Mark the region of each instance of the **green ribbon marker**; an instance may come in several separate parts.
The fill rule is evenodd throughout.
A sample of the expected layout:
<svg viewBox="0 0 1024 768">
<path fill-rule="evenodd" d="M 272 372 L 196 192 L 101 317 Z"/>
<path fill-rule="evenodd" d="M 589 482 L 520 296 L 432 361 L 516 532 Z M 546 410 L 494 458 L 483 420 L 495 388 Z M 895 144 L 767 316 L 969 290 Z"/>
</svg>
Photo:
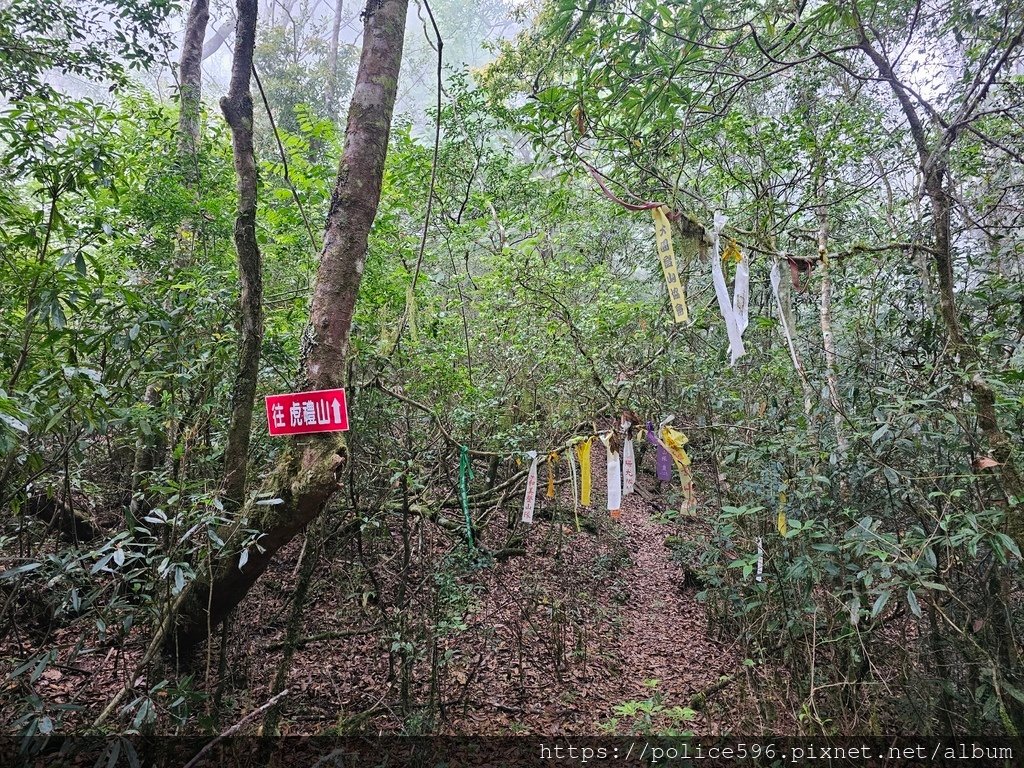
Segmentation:
<svg viewBox="0 0 1024 768">
<path fill-rule="evenodd" d="M 469 510 L 468 497 L 468 481 L 474 477 L 469 455 L 469 447 L 463 444 L 460 448 L 459 481 L 460 495 L 465 518 L 467 541 L 471 550 L 475 548 L 472 531 L 472 523 Z"/>
</svg>

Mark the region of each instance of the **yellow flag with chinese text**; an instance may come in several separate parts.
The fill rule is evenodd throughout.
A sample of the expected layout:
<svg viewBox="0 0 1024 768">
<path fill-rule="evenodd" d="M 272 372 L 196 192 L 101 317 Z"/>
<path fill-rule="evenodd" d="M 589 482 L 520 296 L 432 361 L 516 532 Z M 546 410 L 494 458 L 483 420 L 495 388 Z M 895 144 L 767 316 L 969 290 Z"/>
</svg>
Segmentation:
<svg viewBox="0 0 1024 768">
<path fill-rule="evenodd" d="M 687 323 L 689 319 L 684 286 L 679 275 L 672 244 L 671 225 L 666 215 L 667 207 L 661 206 L 652 210 L 655 225 L 656 245 L 657 254 L 662 267 L 674 319 L 676 323 Z"/>
<path fill-rule="evenodd" d="M 581 473 L 581 480 L 580 501 L 583 506 L 588 507 L 591 505 L 591 449 L 593 441 L 593 436 L 582 441 L 577 445 L 576 450 L 579 461 Z"/>
</svg>

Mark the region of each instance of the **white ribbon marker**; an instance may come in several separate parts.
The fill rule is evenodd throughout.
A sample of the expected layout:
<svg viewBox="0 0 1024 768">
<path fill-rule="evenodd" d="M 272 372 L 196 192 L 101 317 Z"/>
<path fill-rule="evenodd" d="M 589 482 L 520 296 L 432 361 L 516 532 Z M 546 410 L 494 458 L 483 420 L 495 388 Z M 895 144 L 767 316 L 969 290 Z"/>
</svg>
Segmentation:
<svg viewBox="0 0 1024 768">
<path fill-rule="evenodd" d="M 749 256 L 744 255 L 737 264 L 736 269 L 733 299 L 733 309 L 739 335 L 742 337 L 749 323 L 748 307 L 749 303 L 749 266 L 748 262 Z"/>
<path fill-rule="evenodd" d="M 622 487 L 618 453 L 611 450 L 610 441 L 611 431 L 600 438 L 606 448 L 607 458 L 607 487 L 608 511 L 615 511 L 621 508 Z"/>
<path fill-rule="evenodd" d="M 770 273 L 770 279 L 783 332 L 788 345 L 792 360 L 798 371 L 800 370 L 800 366 L 783 308 L 779 290 L 781 278 L 779 265 L 777 261 L 773 266 Z"/>
<path fill-rule="evenodd" d="M 532 523 L 536 496 L 537 484 L 537 451 L 528 451 L 527 454 L 531 459 L 531 463 L 524 501 L 522 519 L 523 523 Z"/>
<path fill-rule="evenodd" d="M 763 560 L 764 556 L 763 545 L 763 541 L 762 537 L 757 537 L 757 559 L 756 582 L 763 582 Z"/>
<path fill-rule="evenodd" d="M 721 262 L 720 237 L 721 232 L 729 218 L 720 212 L 716 212 L 714 216 L 712 269 L 714 286 L 720 310 L 726 325 L 729 342 L 731 364 L 735 364 L 738 359 L 746 353 L 726 284 Z"/>
<path fill-rule="evenodd" d="M 625 436 L 622 454 L 623 479 L 622 496 L 631 494 L 635 491 L 636 470 L 633 440 Z"/>
</svg>

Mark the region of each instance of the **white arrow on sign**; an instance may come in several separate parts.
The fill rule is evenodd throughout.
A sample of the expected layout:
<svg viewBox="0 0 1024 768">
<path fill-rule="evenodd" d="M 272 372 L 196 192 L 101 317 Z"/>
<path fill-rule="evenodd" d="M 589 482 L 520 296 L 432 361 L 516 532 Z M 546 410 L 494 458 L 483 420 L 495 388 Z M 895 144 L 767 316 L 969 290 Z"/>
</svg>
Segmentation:
<svg viewBox="0 0 1024 768">
<path fill-rule="evenodd" d="M 334 422 L 340 424 L 342 421 L 341 412 L 341 408 L 339 400 L 335 398 L 332 403 L 333 412 L 334 416 Z"/>
</svg>

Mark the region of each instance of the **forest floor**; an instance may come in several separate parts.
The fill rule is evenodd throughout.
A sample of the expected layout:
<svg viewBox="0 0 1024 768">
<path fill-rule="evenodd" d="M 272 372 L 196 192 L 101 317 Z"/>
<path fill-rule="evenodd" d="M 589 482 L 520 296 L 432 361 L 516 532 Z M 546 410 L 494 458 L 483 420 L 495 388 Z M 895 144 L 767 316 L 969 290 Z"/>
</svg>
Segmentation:
<svg viewBox="0 0 1024 768">
<path fill-rule="evenodd" d="M 288 678 L 293 690 L 284 725 L 295 733 L 317 732 L 332 724 L 335 732 L 364 727 L 417 733 L 550 734 L 636 733 L 693 730 L 702 734 L 758 728 L 755 685 L 736 645 L 717 641 L 709 633 L 704 610 L 665 541 L 670 536 L 690 538 L 705 528 L 698 518 L 668 516 L 652 475 L 641 469 L 637 483 L 644 491 L 625 497 L 619 520 L 612 520 L 604 506 L 605 454 L 598 444 L 593 454 L 593 506 L 575 514 L 568 482 L 561 483 L 555 500 L 544 499 L 546 472 L 541 464 L 536 520 L 517 543 L 526 553 L 459 573 L 438 559 L 433 578 L 433 606 L 409 606 L 407 618 L 383 610 L 374 633 L 333 638 L 298 650 Z M 359 632 L 373 614 L 372 607 L 344 608 L 358 601 L 358 585 L 347 580 L 369 556 L 364 546 L 363 557 L 331 561 L 304 620 L 307 631 Z M 264 609 L 235 632 L 248 638 L 243 655 L 271 662 L 283 632 L 269 633 Z M 435 649 L 418 651 L 405 677 L 388 647 L 409 637 L 411 644 L 428 623 L 440 639 Z M 254 706 L 270 694 L 258 679 L 237 680 L 251 689 Z M 282 586 L 292 581 L 293 557 L 281 559 Z M 519 497 L 508 500 L 508 515 L 519 530 Z M 451 538 L 417 545 L 452 550 Z M 252 595 L 254 605 L 274 605 L 270 596 Z M 504 542 L 496 540 L 483 543 L 498 550 Z M 505 528 L 497 520 L 487 530 Z M 706 703 L 696 698 L 711 692 Z"/>
<path fill-rule="evenodd" d="M 764 730 L 758 719 L 757 684 L 736 645 L 712 638 L 703 607 L 665 541 L 671 536 L 692 540 L 705 528 L 700 518 L 671 515 L 652 475 L 641 466 L 637 484 L 642 490 L 625 498 L 620 519 L 613 521 L 604 507 L 605 453 L 598 444 L 593 455 L 593 507 L 574 511 L 570 487 L 563 477 L 555 499 L 545 499 L 546 472 L 541 466 L 536 521 L 531 527 L 518 522 L 521 497 L 508 499 L 509 526 L 492 519 L 481 544 L 494 551 L 512 543 L 521 553 L 500 561 L 482 561 L 462 542 L 429 523 L 408 526 L 412 566 L 402 568 L 402 533 L 372 527 L 319 560 L 302 621 L 303 642 L 289 665 L 281 731 L 290 735 L 378 730 L 403 733 L 579 735 L 605 733 L 630 734 L 692 730 L 703 735 Z M 295 541 L 280 554 L 234 618 L 224 658 L 216 641 L 193 662 L 194 686 L 212 697 L 193 706 L 203 730 L 216 732 L 269 699 L 295 591 L 301 541 Z M 85 726 L 136 670 L 148 636 L 138 627 L 116 648 L 99 643 L 79 656 L 72 667 L 52 667 L 39 682 L 41 694 L 53 703 L 73 702 L 84 707 L 75 720 Z M 67 651 L 83 637 L 70 627 L 57 635 Z M 222 706 L 220 719 L 202 717 L 215 696 Z M 157 681 L 140 677 L 134 688 L 140 693 Z M 160 693 L 166 703 L 175 692 Z"/>
<path fill-rule="evenodd" d="M 715 687 L 722 677 L 737 672 L 738 651 L 709 638 L 704 612 L 693 589 L 683 589 L 684 576 L 666 544 L 666 537 L 684 526 L 657 522 L 660 512 L 636 494 L 624 498 L 621 518 L 608 524 L 595 541 L 589 533 L 564 532 L 575 556 L 560 565 L 535 561 L 532 546 L 526 563 L 511 565 L 518 573 L 506 590 L 521 597 L 512 604 L 530 604 L 526 595 L 534 583 L 545 584 L 544 594 L 562 596 L 567 616 L 559 628 L 554 610 L 541 612 L 530 638 L 535 650 L 519 663 L 532 671 L 533 695 L 522 695 L 529 688 L 499 669 L 483 673 L 474 688 L 479 695 L 452 722 L 453 731 L 476 732 L 509 729 L 554 734 L 636 731 L 695 728 L 707 734 L 732 725 L 695 712 L 693 723 L 683 713 L 697 695 Z M 559 629 L 566 633 L 561 647 L 572 644 L 556 667 Z M 582 609 L 582 620 L 571 621 L 572 608 Z M 610 537 L 606 552 L 599 538 L 601 534 Z M 508 574 L 495 573 L 494 579 L 508 578 Z M 592 597 L 599 602 L 583 608 Z"/>
</svg>

